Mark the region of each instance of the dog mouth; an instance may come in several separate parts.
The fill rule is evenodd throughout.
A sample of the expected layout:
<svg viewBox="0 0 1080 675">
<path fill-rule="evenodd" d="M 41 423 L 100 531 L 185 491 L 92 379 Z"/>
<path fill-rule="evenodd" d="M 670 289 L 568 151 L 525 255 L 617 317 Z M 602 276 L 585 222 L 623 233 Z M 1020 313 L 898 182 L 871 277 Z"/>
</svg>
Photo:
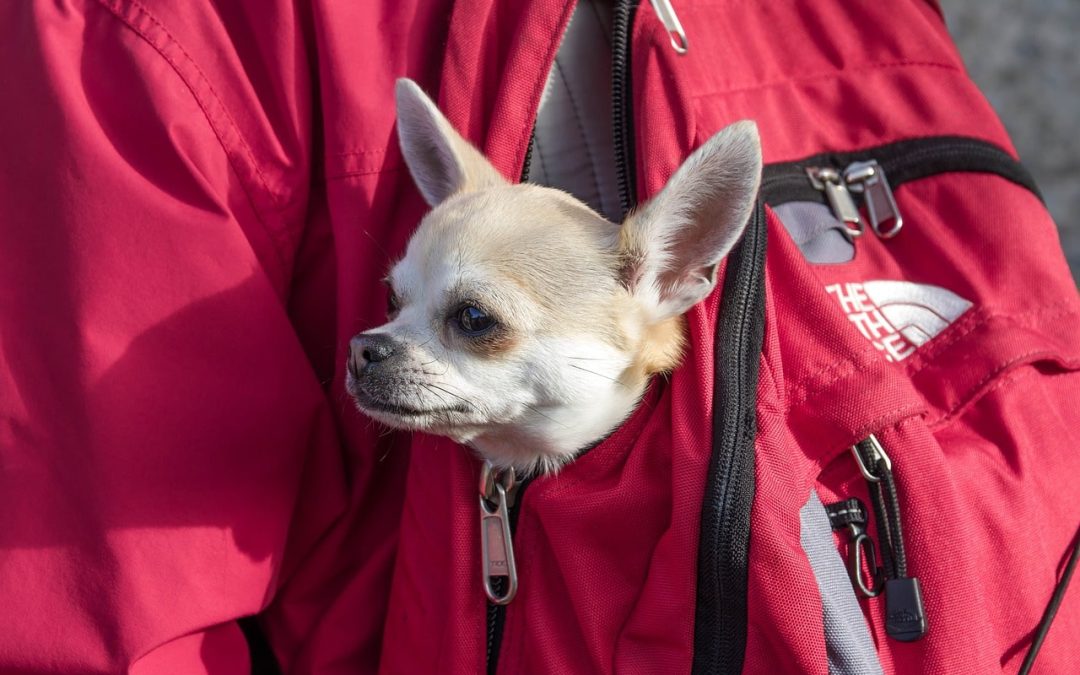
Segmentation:
<svg viewBox="0 0 1080 675">
<path fill-rule="evenodd" d="M 348 392 L 361 409 L 370 413 L 379 413 L 407 419 L 428 417 L 442 415 L 467 413 L 468 409 L 463 405 L 454 405 L 431 407 L 419 407 L 406 403 L 374 397 L 357 383 L 351 380 L 347 385 Z"/>
</svg>

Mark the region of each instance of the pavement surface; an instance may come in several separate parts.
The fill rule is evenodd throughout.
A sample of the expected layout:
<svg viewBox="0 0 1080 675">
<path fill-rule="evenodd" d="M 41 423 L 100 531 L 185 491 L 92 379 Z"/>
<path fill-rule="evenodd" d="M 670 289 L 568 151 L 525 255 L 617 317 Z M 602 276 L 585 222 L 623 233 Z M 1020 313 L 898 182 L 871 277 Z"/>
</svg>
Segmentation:
<svg viewBox="0 0 1080 675">
<path fill-rule="evenodd" d="M 1062 244 L 1075 279 L 1080 279 L 1080 43 L 1080 0 L 940 0 L 949 27 L 960 49 L 972 77 L 979 85 L 1004 122 L 1024 163 L 1034 175 L 1059 228 Z"/>
</svg>

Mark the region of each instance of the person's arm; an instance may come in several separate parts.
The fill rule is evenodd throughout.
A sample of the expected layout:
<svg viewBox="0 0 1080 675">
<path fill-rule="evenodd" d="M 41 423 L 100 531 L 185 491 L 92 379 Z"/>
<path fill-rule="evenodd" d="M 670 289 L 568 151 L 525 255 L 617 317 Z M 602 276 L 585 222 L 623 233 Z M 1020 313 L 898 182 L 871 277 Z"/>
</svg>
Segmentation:
<svg viewBox="0 0 1080 675">
<path fill-rule="evenodd" d="M 336 593 L 331 561 L 309 558 L 315 543 L 344 536 L 332 527 L 350 505 L 368 502 L 385 523 L 370 529 L 357 517 L 354 544 L 367 550 L 351 556 L 349 575 L 377 588 L 351 637 L 374 668 L 393 545 L 397 497 L 366 496 L 370 480 L 393 496 L 402 471 L 393 461 L 380 474 L 354 465 L 375 465 L 374 431 L 351 439 L 356 448 L 348 458 L 334 421 L 334 407 L 312 365 L 312 344 L 336 339 L 309 325 L 300 337 L 289 314 L 306 314 L 333 327 L 333 297 L 320 306 L 295 307 L 297 258 L 309 224 L 312 88 L 305 56 L 310 36 L 289 2 L 228 3 L 229 11 L 183 3 L 183 18 L 166 16 L 179 8 L 116 0 L 64 9 L 52 3 L 4 3 L 0 17 L 0 223 L 0 670 L 26 672 L 244 672 L 248 648 L 234 619 L 260 612 L 301 568 L 315 597 L 290 597 L 277 614 L 285 651 L 299 649 Z"/>
</svg>

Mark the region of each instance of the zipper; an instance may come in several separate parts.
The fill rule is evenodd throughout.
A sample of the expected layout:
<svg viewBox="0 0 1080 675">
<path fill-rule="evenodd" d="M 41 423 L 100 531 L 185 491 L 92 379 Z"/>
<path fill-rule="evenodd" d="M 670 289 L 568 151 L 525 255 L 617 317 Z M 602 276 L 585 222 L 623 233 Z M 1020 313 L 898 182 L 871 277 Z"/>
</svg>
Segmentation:
<svg viewBox="0 0 1080 675">
<path fill-rule="evenodd" d="M 668 34 L 671 46 L 678 55 L 685 55 L 688 51 L 689 45 L 685 32 L 670 0 L 650 0 L 652 7 Z"/>
<path fill-rule="evenodd" d="M 823 201 L 828 204 L 851 238 L 857 238 L 864 230 L 864 223 L 858 209 L 859 202 L 865 203 L 870 227 L 877 236 L 885 240 L 897 236 L 903 225 L 903 219 L 893 195 L 893 189 L 907 182 L 947 172 L 974 172 L 998 175 L 1042 197 L 1032 176 L 1021 163 L 997 145 L 979 139 L 954 136 L 939 136 L 902 141 L 856 152 L 818 154 L 798 161 L 772 164 L 765 167 L 762 188 L 763 199 L 772 206 L 793 201 Z"/>
<path fill-rule="evenodd" d="M 693 674 L 737 674 L 742 672 L 747 638 L 747 594 L 751 505 L 756 491 L 754 482 L 757 379 L 764 332 L 764 272 L 766 241 L 764 206 L 759 202 L 741 242 L 729 255 L 715 331 L 712 449 L 704 493 L 699 540 L 694 637 Z"/>
<path fill-rule="evenodd" d="M 884 170 L 876 159 L 852 162 L 842 170 L 826 167 L 812 166 L 805 169 L 806 174 L 814 188 L 824 193 L 835 217 L 843 224 L 849 236 L 853 239 L 862 235 L 864 229 L 861 215 L 855 202 L 854 194 L 863 194 L 872 230 L 881 238 L 887 239 L 899 234 L 903 221 Z"/>
<path fill-rule="evenodd" d="M 812 186 L 824 194 L 835 216 L 844 226 L 849 236 L 853 238 L 860 236 L 864 230 L 860 213 L 845 179 L 844 173 L 831 167 L 810 166 L 805 169 L 806 174 Z"/>
<path fill-rule="evenodd" d="M 481 470 L 479 497 L 479 505 L 481 520 L 481 551 L 483 586 L 487 596 L 486 651 L 487 673 L 493 675 L 497 672 L 499 655 L 505 622 L 507 605 L 514 599 L 517 589 L 516 563 L 513 550 L 513 537 L 520 512 L 523 494 L 531 478 L 516 481 L 513 470 L 498 471 L 489 462 L 485 462 Z"/>
<path fill-rule="evenodd" d="M 873 585 L 885 597 L 885 632 L 892 639 L 904 642 L 919 640 L 929 630 L 918 578 L 908 575 L 908 565 L 903 536 L 900 507 L 891 459 L 875 435 L 872 434 L 852 447 L 851 451 L 860 472 L 867 482 L 874 514 L 878 545 L 881 552 L 881 567 L 874 574 L 885 583 Z"/>
<path fill-rule="evenodd" d="M 872 230 L 882 239 L 888 239 L 897 235 L 902 228 L 903 220 L 884 170 L 876 159 L 851 163 L 843 171 L 844 180 L 852 192 L 865 194 L 865 202 Z"/>
<path fill-rule="evenodd" d="M 613 12 L 612 41 L 612 110 L 616 180 L 620 198 L 621 214 L 623 219 L 636 204 L 636 170 L 633 128 L 633 109 L 630 46 L 634 18 L 639 4 L 639 0 L 616 0 Z"/>
<path fill-rule="evenodd" d="M 489 603 L 498 606 L 508 605 L 517 593 L 518 583 L 509 509 L 514 501 L 517 486 L 515 472 L 511 469 L 503 471 L 496 469 L 489 460 L 481 469 L 479 499 L 482 577 L 482 584 Z"/>
</svg>

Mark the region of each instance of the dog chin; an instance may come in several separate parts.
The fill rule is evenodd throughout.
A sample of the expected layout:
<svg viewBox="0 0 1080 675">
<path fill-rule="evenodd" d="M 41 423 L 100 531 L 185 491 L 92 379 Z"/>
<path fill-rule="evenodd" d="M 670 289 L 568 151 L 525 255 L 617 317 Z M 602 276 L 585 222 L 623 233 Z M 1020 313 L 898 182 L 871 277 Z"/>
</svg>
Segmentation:
<svg viewBox="0 0 1080 675">
<path fill-rule="evenodd" d="M 465 411 L 450 407 L 429 409 L 417 407 L 409 403 L 375 399 L 366 394 L 361 387 L 351 386 L 349 392 L 358 410 L 385 425 L 402 430 L 421 431 L 446 434 L 446 430 L 454 426 L 454 418 L 462 416 Z"/>
</svg>

